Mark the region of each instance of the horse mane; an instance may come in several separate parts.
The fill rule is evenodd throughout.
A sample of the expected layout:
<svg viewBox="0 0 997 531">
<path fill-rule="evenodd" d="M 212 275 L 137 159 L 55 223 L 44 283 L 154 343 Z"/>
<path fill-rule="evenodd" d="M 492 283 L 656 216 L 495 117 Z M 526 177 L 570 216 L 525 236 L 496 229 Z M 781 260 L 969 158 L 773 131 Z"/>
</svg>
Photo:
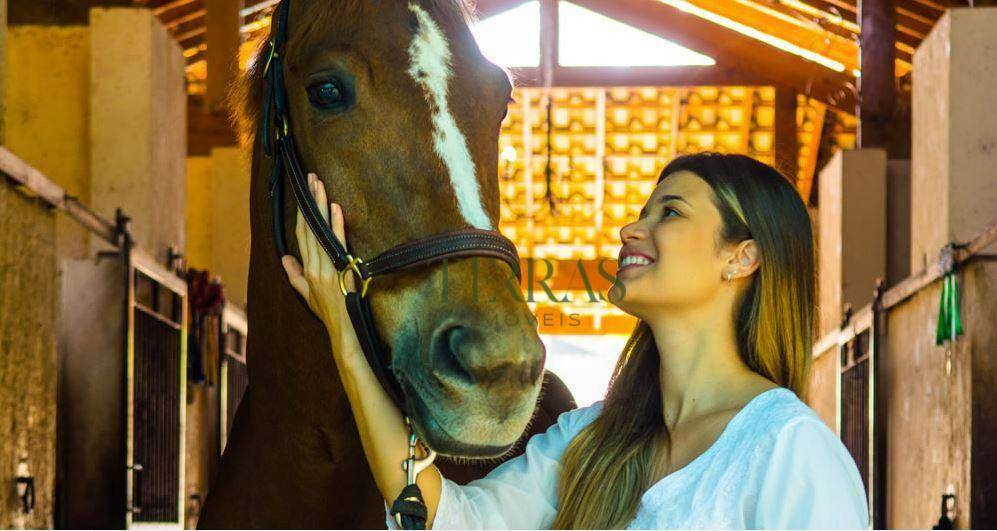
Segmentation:
<svg viewBox="0 0 997 531">
<path fill-rule="evenodd" d="M 232 85 L 227 99 L 230 116 L 238 131 L 240 143 L 245 146 L 252 146 L 261 118 L 264 88 L 264 70 L 271 37 L 274 29 L 272 24 L 265 39 L 261 40 L 259 47 L 249 65 L 247 73 Z M 365 0 L 340 0 L 336 2 L 314 1 L 306 3 L 311 16 L 299 17 L 305 27 L 303 35 L 307 36 L 317 28 L 328 27 L 334 19 L 356 15 L 366 4 Z M 471 26 L 476 21 L 476 7 L 467 0 L 411 0 L 416 1 L 430 12 L 437 16 L 439 23 L 445 27 L 453 27 L 459 25 Z M 291 49 L 287 55 L 293 57 L 295 50 Z M 276 5 L 271 12 L 276 11 Z"/>
</svg>

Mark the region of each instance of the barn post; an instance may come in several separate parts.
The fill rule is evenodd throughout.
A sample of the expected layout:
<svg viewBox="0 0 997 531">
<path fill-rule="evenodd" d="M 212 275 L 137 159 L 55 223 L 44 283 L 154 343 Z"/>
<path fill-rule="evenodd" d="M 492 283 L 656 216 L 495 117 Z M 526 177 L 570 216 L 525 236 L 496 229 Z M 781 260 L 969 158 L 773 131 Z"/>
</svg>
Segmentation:
<svg viewBox="0 0 997 531">
<path fill-rule="evenodd" d="M 207 74 L 205 103 L 208 111 L 214 113 L 225 112 L 226 99 L 231 85 L 236 80 L 239 73 L 239 51 L 241 43 L 241 33 L 240 29 L 242 20 L 241 11 L 243 7 L 243 0 L 211 0 L 207 5 Z"/>
<path fill-rule="evenodd" d="M 775 145 L 775 166 L 795 183 L 799 179 L 799 166 L 798 162 L 799 152 L 799 146 L 797 132 L 797 94 L 793 89 L 780 86 L 776 87 L 774 135 Z"/>
<path fill-rule="evenodd" d="M 860 61 L 861 75 L 859 79 L 858 115 L 859 119 L 858 146 L 862 148 L 885 148 L 888 143 L 891 123 L 893 119 L 896 95 L 895 84 L 895 51 L 896 31 L 895 0 L 859 0 L 860 42 Z"/>
</svg>

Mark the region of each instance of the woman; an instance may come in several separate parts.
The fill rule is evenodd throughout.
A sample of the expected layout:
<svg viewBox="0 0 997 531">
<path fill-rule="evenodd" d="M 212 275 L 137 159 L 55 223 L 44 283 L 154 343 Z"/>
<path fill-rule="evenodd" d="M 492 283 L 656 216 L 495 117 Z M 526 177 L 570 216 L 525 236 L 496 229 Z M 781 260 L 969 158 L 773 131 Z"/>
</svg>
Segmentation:
<svg viewBox="0 0 997 531">
<path fill-rule="evenodd" d="M 617 280 L 609 292 L 610 301 L 640 320 L 618 362 L 605 400 L 561 415 L 554 427 L 530 440 L 523 454 L 503 464 L 483 479 L 459 487 L 431 467 L 417 479 L 429 511 L 428 524 L 438 528 L 866 528 L 868 515 L 864 488 L 854 463 L 841 442 L 802 401 L 813 341 L 814 305 L 814 251 L 808 214 L 794 187 L 774 169 L 743 155 L 699 154 L 677 158 L 668 165 L 638 219 L 623 228 Z M 363 357 L 345 311 L 332 266 L 300 219 L 297 233 L 307 274 L 292 256 L 284 259 L 290 280 L 328 327 L 339 371 L 350 398 L 371 469 L 386 500 L 394 499 L 406 482 L 398 464 L 407 456 L 407 430 L 400 414 L 380 387 Z M 345 242 L 342 211 L 334 203 L 328 208 L 334 233 Z M 313 184 L 318 204 L 325 205 L 324 187 Z"/>
</svg>

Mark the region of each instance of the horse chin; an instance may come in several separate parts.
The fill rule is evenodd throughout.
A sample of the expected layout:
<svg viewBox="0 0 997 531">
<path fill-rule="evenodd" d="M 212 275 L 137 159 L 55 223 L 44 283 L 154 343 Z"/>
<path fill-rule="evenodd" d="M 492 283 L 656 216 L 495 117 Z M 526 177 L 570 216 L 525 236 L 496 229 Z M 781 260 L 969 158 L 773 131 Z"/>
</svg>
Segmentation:
<svg viewBox="0 0 997 531">
<path fill-rule="evenodd" d="M 522 430 L 510 430 L 509 441 L 470 441 L 448 431 L 447 427 L 435 417 L 425 402 L 415 393 L 407 393 L 410 418 L 419 439 L 439 454 L 445 456 L 478 459 L 485 459 L 499 457 L 507 453 L 518 439 L 521 434 Z M 490 422 L 493 427 L 495 422 Z"/>
</svg>

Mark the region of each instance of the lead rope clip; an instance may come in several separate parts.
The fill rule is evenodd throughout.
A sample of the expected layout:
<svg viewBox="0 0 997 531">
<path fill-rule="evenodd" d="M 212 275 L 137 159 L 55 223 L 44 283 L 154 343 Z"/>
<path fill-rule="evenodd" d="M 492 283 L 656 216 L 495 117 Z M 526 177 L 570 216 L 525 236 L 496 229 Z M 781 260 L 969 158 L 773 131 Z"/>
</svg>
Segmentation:
<svg viewBox="0 0 997 531">
<path fill-rule="evenodd" d="M 417 504 L 425 505 L 418 490 L 417 483 L 418 475 L 432 465 L 436 457 L 436 452 L 426 446 L 426 456 L 420 459 L 416 458 L 416 450 L 419 445 L 419 441 L 413 429 L 409 418 L 405 416 L 405 421 L 410 431 L 408 450 L 408 457 L 402 464 L 402 469 L 406 471 L 407 485 L 402 494 L 396 502 L 401 501 Z M 395 520 L 399 527 L 407 529 L 403 521 L 401 512 L 395 512 Z M 410 491 L 414 487 L 415 492 L 409 494 L 415 494 L 406 496 L 406 491 Z"/>
</svg>

